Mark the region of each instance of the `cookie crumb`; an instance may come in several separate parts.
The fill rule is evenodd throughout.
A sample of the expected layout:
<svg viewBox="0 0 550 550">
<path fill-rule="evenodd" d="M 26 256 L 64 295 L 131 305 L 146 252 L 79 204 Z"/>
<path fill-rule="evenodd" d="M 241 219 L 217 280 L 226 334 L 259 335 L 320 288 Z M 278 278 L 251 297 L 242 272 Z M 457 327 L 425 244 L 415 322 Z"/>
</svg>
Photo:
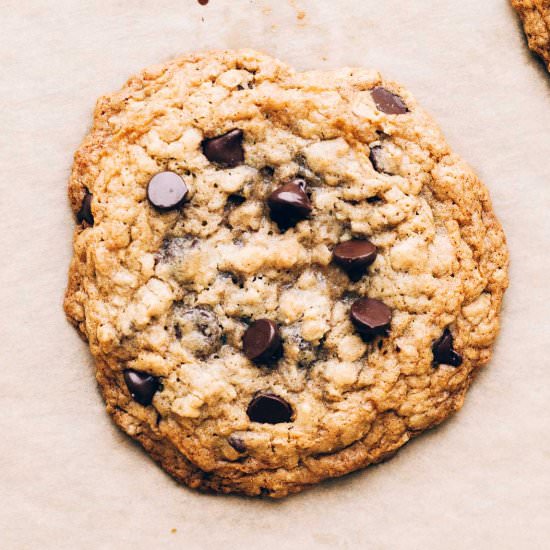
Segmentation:
<svg viewBox="0 0 550 550">
<path fill-rule="evenodd" d="M 296 13 L 296 19 L 300 21 L 304 20 L 306 16 L 306 12 L 298 6 L 297 1 L 298 0 L 289 0 L 290 4 L 294 9 Z"/>
</svg>

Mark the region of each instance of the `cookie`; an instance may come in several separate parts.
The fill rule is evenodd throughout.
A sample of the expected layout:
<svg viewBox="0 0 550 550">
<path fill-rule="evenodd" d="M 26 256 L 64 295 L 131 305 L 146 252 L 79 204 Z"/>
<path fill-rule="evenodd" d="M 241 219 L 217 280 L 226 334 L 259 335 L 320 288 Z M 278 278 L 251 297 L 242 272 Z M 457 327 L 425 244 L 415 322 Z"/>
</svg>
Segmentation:
<svg viewBox="0 0 550 550">
<path fill-rule="evenodd" d="M 525 33 L 527 37 L 529 48 L 541 57 L 550 71 L 550 0 L 511 0 L 512 5 L 517 11 L 522 21 Z"/>
<path fill-rule="evenodd" d="M 498 328 L 501 302 L 507 283 L 507 253 L 504 234 L 492 210 L 488 192 L 468 166 L 450 150 L 439 130 L 409 92 L 372 70 L 350 68 L 299 73 L 273 58 L 243 49 L 190 55 L 147 70 L 129 80 L 122 90 L 98 100 L 93 127 L 76 154 L 68 191 L 77 222 L 64 311 L 87 341 L 95 360 L 98 382 L 113 420 L 181 483 L 200 489 L 281 497 L 327 478 L 339 476 L 389 457 L 414 436 L 435 425 L 460 408 L 473 377 L 489 359 Z"/>
</svg>

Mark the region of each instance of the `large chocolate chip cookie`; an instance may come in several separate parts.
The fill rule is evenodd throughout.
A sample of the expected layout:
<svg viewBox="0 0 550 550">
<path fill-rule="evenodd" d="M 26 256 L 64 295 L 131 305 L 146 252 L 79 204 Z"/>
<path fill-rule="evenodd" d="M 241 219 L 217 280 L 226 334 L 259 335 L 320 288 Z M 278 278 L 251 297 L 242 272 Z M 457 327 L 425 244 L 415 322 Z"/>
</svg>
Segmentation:
<svg viewBox="0 0 550 550">
<path fill-rule="evenodd" d="M 120 91 L 99 99 L 92 130 L 77 152 L 69 188 L 70 200 L 78 221 L 64 310 L 88 342 L 96 361 L 98 382 L 115 422 L 146 449 L 173 477 L 194 488 L 279 497 L 329 477 L 339 476 L 390 456 L 413 436 L 438 423 L 461 407 L 468 387 L 478 369 L 488 361 L 498 329 L 501 300 L 507 284 L 507 253 L 503 231 L 494 215 L 486 188 L 450 149 L 436 126 L 405 89 L 367 69 L 298 73 L 276 60 L 250 50 L 195 54 L 141 72 Z"/>
</svg>

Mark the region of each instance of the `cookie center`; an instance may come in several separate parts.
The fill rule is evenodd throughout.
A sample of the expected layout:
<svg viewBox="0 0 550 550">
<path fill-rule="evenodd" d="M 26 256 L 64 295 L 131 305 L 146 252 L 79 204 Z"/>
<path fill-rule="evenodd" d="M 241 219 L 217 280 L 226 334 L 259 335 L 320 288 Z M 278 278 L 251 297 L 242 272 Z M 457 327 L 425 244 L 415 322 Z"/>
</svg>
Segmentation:
<svg viewBox="0 0 550 550">
<path fill-rule="evenodd" d="M 360 395 L 384 384 L 385 372 L 416 345 L 416 334 L 428 322 L 431 308 L 430 300 L 452 274 L 452 262 L 442 268 L 440 251 L 450 247 L 444 231 L 435 232 L 429 198 L 418 193 L 422 187 L 402 145 L 373 126 L 367 145 L 352 145 L 340 137 L 307 139 L 283 126 L 268 126 L 261 140 L 245 125 L 202 136 L 193 162 L 168 161 L 148 180 L 146 198 L 152 223 L 166 228 L 154 254 L 154 277 L 150 285 L 154 297 L 164 296 L 154 326 L 134 333 L 144 349 L 161 350 L 164 376 L 141 383 L 137 375 L 126 376 L 136 387 L 128 389 L 145 404 L 153 403 L 164 419 L 174 417 L 181 423 L 203 418 L 201 430 L 214 430 L 234 451 L 219 450 L 226 457 L 267 447 L 262 434 L 271 440 L 270 426 L 281 425 L 297 434 L 318 434 L 324 424 L 339 432 L 347 429 L 339 444 L 361 435 L 374 410 L 371 400 L 363 400 Z M 440 343 L 433 339 L 425 345 L 430 370 L 443 361 L 455 367 L 462 363 L 448 332 Z M 380 111 L 396 118 L 410 112 L 400 97 L 380 87 L 372 90 L 372 105 Z M 141 306 L 137 305 L 124 320 L 127 327 L 139 327 Z M 341 404 L 355 417 L 349 428 L 338 419 Z M 133 362 L 148 374 L 147 359 Z M 215 419 L 230 412 L 232 421 L 221 423 Z M 315 437 L 322 452 L 324 439 Z M 442 284 L 432 284 L 434 275 Z M 229 441 L 239 441 L 238 449 Z"/>
</svg>

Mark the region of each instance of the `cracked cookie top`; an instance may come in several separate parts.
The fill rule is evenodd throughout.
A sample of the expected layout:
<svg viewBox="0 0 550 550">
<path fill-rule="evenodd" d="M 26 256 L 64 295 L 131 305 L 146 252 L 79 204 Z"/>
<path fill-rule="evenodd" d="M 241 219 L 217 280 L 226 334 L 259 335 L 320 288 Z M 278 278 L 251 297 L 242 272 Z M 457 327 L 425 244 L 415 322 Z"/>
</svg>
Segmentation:
<svg viewBox="0 0 550 550">
<path fill-rule="evenodd" d="M 99 383 L 114 419 L 176 477 L 187 484 L 220 490 L 280 496 L 326 477 L 339 475 L 383 458 L 419 432 L 435 424 L 459 408 L 475 369 L 487 362 L 497 332 L 501 298 L 507 283 L 507 255 L 503 232 L 494 216 L 486 189 L 467 166 L 451 152 L 438 129 L 407 91 L 371 70 L 355 69 L 299 73 L 267 56 L 246 50 L 192 55 L 142 72 L 119 92 L 99 99 L 93 128 L 76 155 L 69 192 L 77 223 L 65 310 L 87 340 L 96 359 Z"/>
</svg>

